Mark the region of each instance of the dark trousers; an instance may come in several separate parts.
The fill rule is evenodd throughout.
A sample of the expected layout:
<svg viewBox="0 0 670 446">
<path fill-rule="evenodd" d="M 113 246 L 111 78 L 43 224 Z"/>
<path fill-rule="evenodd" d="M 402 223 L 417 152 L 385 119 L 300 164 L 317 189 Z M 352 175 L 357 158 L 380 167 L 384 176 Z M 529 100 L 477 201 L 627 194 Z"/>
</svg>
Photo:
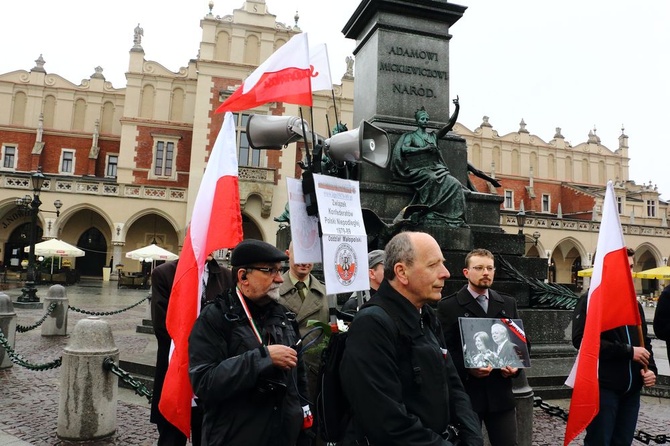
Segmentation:
<svg viewBox="0 0 670 446">
<path fill-rule="evenodd" d="M 584 444 L 586 446 L 630 446 L 632 442 L 637 422 L 640 405 L 640 395 L 639 391 L 620 395 L 610 390 L 604 389 L 600 387 L 600 408 L 598 413 L 586 429 L 586 434 Z"/>
<path fill-rule="evenodd" d="M 187 442 L 186 436 L 177 428 L 168 422 L 164 417 L 160 416 L 159 420 L 156 424 L 159 433 L 158 446 L 185 446 Z M 201 446 L 201 431 L 203 415 L 201 409 L 198 407 L 193 407 L 191 413 L 191 442 L 193 446 Z"/>
<path fill-rule="evenodd" d="M 480 421 L 484 423 L 491 446 L 517 446 L 517 433 L 516 410 L 512 409 L 508 411 L 478 414 Z"/>
</svg>

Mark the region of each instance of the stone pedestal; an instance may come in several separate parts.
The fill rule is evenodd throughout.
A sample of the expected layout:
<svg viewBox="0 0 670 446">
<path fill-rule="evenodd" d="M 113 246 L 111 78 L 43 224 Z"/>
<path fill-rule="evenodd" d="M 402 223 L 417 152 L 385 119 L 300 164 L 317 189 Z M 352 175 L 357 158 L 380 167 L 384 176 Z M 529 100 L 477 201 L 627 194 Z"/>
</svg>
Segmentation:
<svg viewBox="0 0 670 446">
<path fill-rule="evenodd" d="M 118 364 L 119 350 L 115 345 L 109 325 L 98 317 L 89 317 L 78 322 L 73 331 L 71 341 L 64 351 L 61 369 L 61 380 L 57 430 L 58 437 L 65 440 L 78 441 L 93 440 L 110 436 L 115 432 L 117 421 L 116 415 L 118 388 L 117 377 L 103 368 L 105 358 L 110 357 Z"/>
<path fill-rule="evenodd" d="M 65 287 L 61 285 L 53 285 L 48 290 L 47 295 L 44 299 L 44 307 L 48 310 L 52 303 L 56 305 L 42 325 L 42 336 L 63 336 L 67 335 L 67 322 L 69 301 L 67 297 L 67 293 Z"/>
<path fill-rule="evenodd" d="M 14 348 L 17 316 L 14 310 L 10 297 L 4 293 L 0 293 L 0 329 L 3 335 L 12 349 Z M 12 367 L 13 365 L 5 349 L 0 346 L 0 369 Z"/>
</svg>

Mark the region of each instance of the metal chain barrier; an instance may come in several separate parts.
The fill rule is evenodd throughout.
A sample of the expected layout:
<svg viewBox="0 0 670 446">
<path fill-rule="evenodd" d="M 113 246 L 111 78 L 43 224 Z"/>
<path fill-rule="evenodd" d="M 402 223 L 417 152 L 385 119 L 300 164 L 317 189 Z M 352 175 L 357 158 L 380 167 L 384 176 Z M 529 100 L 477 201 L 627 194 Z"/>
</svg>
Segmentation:
<svg viewBox="0 0 670 446">
<path fill-rule="evenodd" d="M 118 310 L 107 312 L 96 312 L 82 309 L 74 307 L 70 305 L 68 307 L 70 310 L 81 313 L 96 316 L 107 316 L 112 315 L 119 314 L 126 311 L 131 309 L 139 305 L 144 301 L 149 299 L 149 295 L 136 303 L 128 307 Z"/>
<path fill-rule="evenodd" d="M 15 352 L 11 347 L 8 341 L 0 329 L 0 344 L 6 351 L 10 359 L 13 363 L 32 370 L 37 371 L 42 371 L 60 367 L 62 363 L 62 356 L 51 362 L 43 364 L 35 364 L 31 363 L 26 360 L 20 355 Z"/>
<path fill-rule="evenodd" d="M 117 376 L 134 390 L 136 394 L 146 397 L 151 404 L 153 394 L 147 388 L 144 384 L 134 378 L 128 373 L 115 364 L 114 359 L 108 356 L 103 362 L 103 366 L 105 370 L 109 371 Z"/>
<path fill-rule="evenodd" d="M 40 326 L 54 310 L 58 304 L 57 302 L 52 302 L 47 309 L 47 310 L 43 317 L 36 323 L 30 326 L 25 326 L 17 325 L 16 330 L 17 332 L 22 333 L 32 330 Z"/>
<path fill-rule="evenodd" d="M 544 410 L 548 415 L 560 417 L 563 421 L 567 421 L 569 412 L 557 406 L 552 406 L 542 401 L 540 397 L 534 396 L 534 407 L 538 407 Z M 670 436 L 663 434 L 653 436 L 650 434 L 642 430 L 638 430 L 633 438 L 645 444 L 650 444 L 651 440 L 658 444 L 664 444 L 670 442 Z"/>
</svg>

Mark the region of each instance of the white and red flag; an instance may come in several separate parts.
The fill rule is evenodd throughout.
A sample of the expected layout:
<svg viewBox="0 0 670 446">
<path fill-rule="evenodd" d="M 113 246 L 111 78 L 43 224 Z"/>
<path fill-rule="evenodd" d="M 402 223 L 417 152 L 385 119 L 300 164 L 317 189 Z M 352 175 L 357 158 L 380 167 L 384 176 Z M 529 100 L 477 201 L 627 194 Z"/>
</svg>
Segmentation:
<svg viewBox="0 0 670 446">
<path fill-rule="evenodd" d="M 612 183 L 608 181 L 603 206 L 603 214 L 599 232 L 593 272 L 589 289 L 584 333 L 575 364 L 566 383 L 573 388 L 569 414 L 564 441 L 566 446 L 586 428 L 599 411 L 599 396 L 598 369 L 601 332 L 625 325 L 639 325 L 641 321 L 625 243 L 619 219 L 618 209 Z"/>
<path fill-rule="evenodd" d="M 312 95 L 308 38 L 306 32 L 294 36 L 285 44 L 277 50 L 244 80 L 243 84 L 222 104 L 217 108 L 216 113 L 247 110 L 271 102 L 284 102 L 297 105 L 312 106 Z"/>
<path fill-rule="evenodd" d="M 333 90 L 327 47 L 325 43 L 321 43 L 310 48 L 309 51 L 310 73 L 311 79 L 311 91 Z"/>
<path fill-rule="evenodd" d="M 176 272 L 169 303 L 166 320 L 166 325 L 173 342 L 169 364 L 159 404 L 159 410 L 168 421 L 179 429 L 188 437 L 190 436 L 191 405 L 193 393 L 188 374 L 188 338 L 200 309 L 200 299 L 203 289 L 202 277 L 207 255 L 219 249 L 235 247 L 243 238 L 238 181 L 238 169 L 235 124 L 232 113 L 225 113 L 223 124 L 212 149 L 195 202 L 190 225 L 187 231 Z"/>
</svg>

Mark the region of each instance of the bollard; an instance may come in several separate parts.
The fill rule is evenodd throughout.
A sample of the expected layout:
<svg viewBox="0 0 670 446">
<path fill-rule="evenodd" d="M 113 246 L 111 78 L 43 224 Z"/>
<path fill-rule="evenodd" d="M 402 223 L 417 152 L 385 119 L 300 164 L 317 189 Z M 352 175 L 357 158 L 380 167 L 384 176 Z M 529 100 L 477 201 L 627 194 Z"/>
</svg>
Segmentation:
<svg viewBox="0 0 670 446">
<path fill-rule="evenodd" d="M 525 373 L 525 369 L 521 369 L 519 375 L 513 379 L 513 392 L 515 396 L 518 439 L 518 446 L 532 446 L 533 421 L 533 414 L 534 394 L 533 390 L 529 385 Z"/>
<path fill-rule="evenodd" d="M 0 293 L 0 328 L 4 336 L 7 340 L 11 348 L 13 349 L 15 344 L 15 335 L 17 322 L 17 316 L 14 310 L 11 299 L 6 293 Z M 8 368 L 14 366 L 4 348 L 0 346 L 0 369 Z"/>
<path fill-rule="evenodd" d="M 69 301 L 67 297 L 67 293 L 65 287 L 61 285 L 53 285 L 48 290 L 47 295 L 44 299 L 44 308 L 48 309 L 52 303 L 56 303 L 56 306 L 47 318 L 42 325 L 42 336 L 65 336 L 67 333 L 67 321 Z"/>
<path fill-rule="evenodd" d="M 98 317 L 89 317 L 80 321 L 75 325 L 70 343 L 64 350 L 61 372 L 61 380 L 57 430 L 57 436 L 62 439 L 75 441 L 92 440 L 110 436 L 115 432 L 117 421 L 116 416 L 118 387 L 117 376 L 103 369 L 104 358 L 111 357 L 118 363 L 119 351 L 115 345 L 110 326 Z"/>
</svg>

